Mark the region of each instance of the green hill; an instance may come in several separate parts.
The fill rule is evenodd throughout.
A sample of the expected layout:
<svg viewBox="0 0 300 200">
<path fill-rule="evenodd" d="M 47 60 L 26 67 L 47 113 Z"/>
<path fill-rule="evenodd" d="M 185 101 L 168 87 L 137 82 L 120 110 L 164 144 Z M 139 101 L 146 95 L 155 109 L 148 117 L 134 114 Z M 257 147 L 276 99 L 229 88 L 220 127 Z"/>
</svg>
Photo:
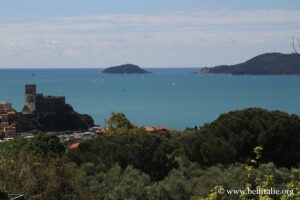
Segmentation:
<svg viewBox="0 0 300 200">
<path fill-rule="evenodd" d="M 255 57 L 243 63 L 238 64 L 234 65 L 222 65 L 210 68 L 203 68 L 200 72 L 211 73 L 226 73 L 236 75 L 242 75 L 246 74 L 255 75 L 281 74 L 300 74 L 300 55 L 295 53 L 291 54 L 273 53 L 267 53 Z"/>
</svg>

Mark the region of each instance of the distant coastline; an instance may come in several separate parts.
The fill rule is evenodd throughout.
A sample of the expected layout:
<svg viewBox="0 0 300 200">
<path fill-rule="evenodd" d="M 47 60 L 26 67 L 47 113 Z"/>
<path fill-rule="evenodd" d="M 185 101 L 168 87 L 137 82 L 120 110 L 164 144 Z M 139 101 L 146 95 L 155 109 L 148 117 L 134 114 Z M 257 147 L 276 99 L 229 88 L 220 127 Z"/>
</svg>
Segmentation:
<svg viewBox="0 0 300 200">
<path fill-rule="evenodd" d="M 238 64 L 234 65 L 222 65 L 210 68 L 206 67 L 201 69 L 199 73 L 210 73 L 217 74 L 224 73 L 222 74 L 243 75 L 289 75 L 300 74 L 300 55 L 297 53 L 290 54 L 274 53 L 267 53 L 265 54 L 259 55 L 243 63 Z"/>
</svg>

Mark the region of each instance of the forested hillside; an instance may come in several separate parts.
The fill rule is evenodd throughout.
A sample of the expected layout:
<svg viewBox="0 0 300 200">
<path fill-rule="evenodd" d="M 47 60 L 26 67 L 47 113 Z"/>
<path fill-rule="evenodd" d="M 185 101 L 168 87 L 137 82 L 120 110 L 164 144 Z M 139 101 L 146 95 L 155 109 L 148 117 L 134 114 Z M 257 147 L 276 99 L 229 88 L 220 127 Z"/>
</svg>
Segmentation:
<svg viewBox="0 0 300 200">
<path fill-rule="evenodd" d="M 300 199 L 300 170 L 299 166 L 300 154 L 300 117 L 277 111 L 269 111 L 258 108 L 251 108 L 227 113 L 220 116 L 217 120 L 198 129 L 190 129 L 180 132 L 169 131 L 149 133 L 142 129 L 134 126 L 131 122 L 124 120 L 119 124 L 111 123 L 112 127 L 110 131 L 94 140 L 85 141 L 76 149 L 65 149 L 55 135 L 38 135 L 31 139 L 18 139 L 5 143 L 0 144 L 0 187 L 4 191 L 11 193 L 25 193 L 29 199 L 217 199 Z M 288 189 L 293 190 L 293 196 L 285 195 L 250 195 L 233 195 L 217 193 L 219 189 L 244 189 L 258 187 L 267 188 Z"/>
</svg>

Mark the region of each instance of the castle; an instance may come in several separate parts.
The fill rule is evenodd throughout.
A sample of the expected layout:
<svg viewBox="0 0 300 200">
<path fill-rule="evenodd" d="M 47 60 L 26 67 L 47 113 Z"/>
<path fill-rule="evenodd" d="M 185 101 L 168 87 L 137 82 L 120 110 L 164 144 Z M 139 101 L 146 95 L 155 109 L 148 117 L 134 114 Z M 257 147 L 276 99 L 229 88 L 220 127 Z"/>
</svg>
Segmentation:
<svg viewBox="0 0 300 200">
<path fill-rule="evenodd" d="M 45 96 L 42 94 L 37 94 L 36 91 L 36 85 L 34 84 L 26 84 L 25 87 L 25 104 L 22 111 L 23 114 L 35 114 L 33 113 L 46 115 L 50 113 L 64 112 L 65 106 L 66 108 L 65 97 L 63 96 Z"/>
</svg>

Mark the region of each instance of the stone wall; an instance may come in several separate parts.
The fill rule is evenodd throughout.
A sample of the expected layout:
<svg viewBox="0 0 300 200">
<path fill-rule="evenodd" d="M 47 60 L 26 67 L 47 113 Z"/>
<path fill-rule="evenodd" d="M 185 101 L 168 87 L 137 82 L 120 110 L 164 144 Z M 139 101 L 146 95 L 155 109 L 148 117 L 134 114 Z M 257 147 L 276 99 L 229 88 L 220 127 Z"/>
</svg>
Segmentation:
<svg viewBox="0 0 300 200">
<path fill-rule="evenodd" d="M 45 96 L 42 94 L 37 94 L 36 91 L 36 85 L 31 84 L 27 84 L 26 86 L 25 84 L 25 104 L 22 111 L 23 114 L 34 114 L 32 113 L 44 114 L 56 112 L 63 112 L 65 108 L 66 104 L 65 103 L 65 97 L 61 96 Z"/>
<path fill-rule="evenodd" d="M 63 112 L 65 108 L 65 97 L 47 96 L 43 96 L 42 94 L 38 94 L 36 97 L 36 103 L 35 101 L 36 108 L 36 112 L 40 113 L 47 112 Z"/>
</svg>

